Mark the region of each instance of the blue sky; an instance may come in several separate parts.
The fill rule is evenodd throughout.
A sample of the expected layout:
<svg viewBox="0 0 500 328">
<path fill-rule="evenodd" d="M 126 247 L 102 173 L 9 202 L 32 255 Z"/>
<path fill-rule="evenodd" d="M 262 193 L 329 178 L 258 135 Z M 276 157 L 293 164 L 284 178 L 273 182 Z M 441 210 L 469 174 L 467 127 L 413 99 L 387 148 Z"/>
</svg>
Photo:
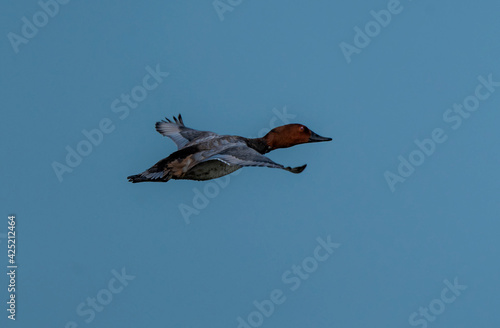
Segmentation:
<svg viewBox="0 0 500 328">
<path fill-rule="evenodd" d="M 499 41 L 498 1 L 316 1 L 233 1 L 163 2 L 111 1 L 104 3 L 41 0 L 2 3 L 1 84 L 3 106 L 0 128 L 2 167 L 0 241 L 2 270 L 7 270 L 7 215 L 16 214 L 17 225 L 16 323 L 7 318 L 7 274 L 0 275 L 1 327 L 368 327 L 492 327 L 500 322 L 499 201 L 500 45 Z M 277 125 L 298 122 L 334 141 L 277 150 L 268 157 L 287 166 L 309 165 L 302 174 L 264 168 L 247 168 L 225 178 L 205 182 L 173 181 L 163 184 L 128 184 L 126 177 L 143 171 L 177 148 L 154 130 L 154 122 L 180 113 L 188 127 L 221 133 L 254 137 Z"/>
</svg>

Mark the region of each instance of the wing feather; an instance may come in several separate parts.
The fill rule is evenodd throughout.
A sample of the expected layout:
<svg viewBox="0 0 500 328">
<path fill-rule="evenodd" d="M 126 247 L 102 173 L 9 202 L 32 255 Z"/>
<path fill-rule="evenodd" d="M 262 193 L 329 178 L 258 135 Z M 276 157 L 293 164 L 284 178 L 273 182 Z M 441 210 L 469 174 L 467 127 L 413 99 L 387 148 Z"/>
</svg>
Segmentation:
<svg viewBox="0 0 500 328">
<path fill-rule="evenodd" d="M 237 146 L 229 147 L 216 154 L 209 157 L 202 161 L 202 163 L 210 161 L 217 160 L 230 166 L 234 165 L 237 166 L 252 166 L 276 168 L 283 169 L 293 173 L 300 173 L 305 169 L 306 165 L 292 168 L 290 167 L 284 167 L 283 165 L 276 163 L 269 158 L 261 154 L 255 150 L 244 145 L 239 145 Z"/>
<path fill-rule="evenodd" d="M 200 138 L 204 138 L 212 136 L 218 136 L 215 133 L 207 131 L 201 131 L 189 128 L 185 126 L 181 115 L 179 114 L 178 118 L 174 117 L 174 122 L 167 118 L 166 119 L 156 123 L 155 127 L 158 132 L 164 136 L 168 137 L 173 140 L 176 145 L 180 149 L 184 148 L 187 144 L 195 140 Z"/>
</svg>

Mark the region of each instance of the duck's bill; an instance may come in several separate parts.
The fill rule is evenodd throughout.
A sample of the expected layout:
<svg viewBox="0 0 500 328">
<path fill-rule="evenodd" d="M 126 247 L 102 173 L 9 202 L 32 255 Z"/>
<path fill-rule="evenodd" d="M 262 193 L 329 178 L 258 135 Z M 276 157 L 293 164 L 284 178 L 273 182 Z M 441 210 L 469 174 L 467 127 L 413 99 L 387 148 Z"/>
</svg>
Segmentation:
<svg viewBox="0 0 500 328">
<path fill-rule="evenodd" d="M 316 133 L 311 131 L 311 135 L 309 139 L 309 142 L 316 142 L 331 141 L 332 139 L 333 138 L 325 137 L 321 136 L 317 134 Z"/>
</svg>

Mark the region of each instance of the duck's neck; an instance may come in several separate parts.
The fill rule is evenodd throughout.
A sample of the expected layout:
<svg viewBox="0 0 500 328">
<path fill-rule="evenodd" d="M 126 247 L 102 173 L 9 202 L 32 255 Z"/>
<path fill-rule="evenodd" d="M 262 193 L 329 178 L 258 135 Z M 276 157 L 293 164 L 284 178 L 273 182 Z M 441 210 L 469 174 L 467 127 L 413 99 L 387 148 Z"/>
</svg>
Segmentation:
<svg viewBox="0 0 500 328">
<path fill-rule="evenodd" d="M 262 154 L 264 154 L 269 152 L 274 149 L 270 146 L 265 138 L 247 138 L 246 141 L 248 147 L 252 148 L 258 152 Z"/>
</svg>

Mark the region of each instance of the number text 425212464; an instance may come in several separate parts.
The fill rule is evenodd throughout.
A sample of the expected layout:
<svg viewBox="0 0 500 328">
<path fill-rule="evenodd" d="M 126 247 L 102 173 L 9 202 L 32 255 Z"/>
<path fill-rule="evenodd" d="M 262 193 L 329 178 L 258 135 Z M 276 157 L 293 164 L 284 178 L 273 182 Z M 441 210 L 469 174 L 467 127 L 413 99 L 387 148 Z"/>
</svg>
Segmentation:
<svg viewBox="0 0 500 328">
<path fill-rule="evenodd" d="M 16 219 L 15 215 L 9 215 L 8 218 L 8 234 L 7 232 L 8 257 L 7 274 L 9 278 L 8 283 L 8 289 L 9 297 L 7 303 L 8 318 L 12 320 L 16 320 L 16 273 L 17 269 L 16 258 Z"/>
</svg>

